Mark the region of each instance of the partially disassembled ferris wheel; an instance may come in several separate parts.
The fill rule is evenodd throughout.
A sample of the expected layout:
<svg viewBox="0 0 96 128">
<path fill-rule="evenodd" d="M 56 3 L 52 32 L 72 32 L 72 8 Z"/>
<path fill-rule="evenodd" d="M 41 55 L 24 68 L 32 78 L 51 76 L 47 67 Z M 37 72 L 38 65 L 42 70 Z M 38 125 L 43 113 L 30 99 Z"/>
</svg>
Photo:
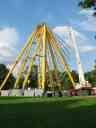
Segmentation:
<svg viewBox="0 0 96 128">
<path fill-rule="evenodd" d="M 32 33 L 24 47 L 22 48 L 21 52 L 18 57 L 15 63 L 12 68 L 7 75 L 2 83 L 0 87 L 0 90 L 2 90 L 10 76 L 10 75 L 14 70 L 19 63 L 21 64 L 20 69 L 18 72 L 18 73 L 15 84 L 15 88 L 19 88 L 19 83 L 22 78 L 22 76 L 27 66 L 28 68 L 26 73 L 24 76 L 24 80 L 22 86 L 22 88 L 27 88 L 29 80 L 30 75 L 31 75 L 34 64 L 37 63 L 38 75 L 38 88 L 45 89 L 46 87 L 46 76 L 47 72 L 53 69 L 54 69 L 57 82 L 57 83 L 59 87 L 60 88 L 58 76 L 58 72 L 62 66 L 63 71 L 66 71 L 72 83 L 73 88 L 75 88 L 75 84 L 70 72 L 70 69 L 68 64 L 66 61 L 66 51 L 65 49 L 56 37 L 54 33 L 48 27 L 45 23 L 44 23 L 37 26 L 34 32 L 32 32 Z M 79 60 L 78 64 L 79 71 L 80 75 L 80 80 L 83 84 L 85 81 L 83 75 L 83 73 L 80 62 Z M 70 30 L 70 33 L 74 44 L 74 37 Z M 52 76 L 50 76 L 51 82 L 52 85 Z M 78 55 L 77 53 L 77 58 L 79 59 L 79 53 Z M 76 47 L 75 45 L 75 48 L 77 51 Z M 78 51 L 76 52 L 78 53 Z"/>
</svg>

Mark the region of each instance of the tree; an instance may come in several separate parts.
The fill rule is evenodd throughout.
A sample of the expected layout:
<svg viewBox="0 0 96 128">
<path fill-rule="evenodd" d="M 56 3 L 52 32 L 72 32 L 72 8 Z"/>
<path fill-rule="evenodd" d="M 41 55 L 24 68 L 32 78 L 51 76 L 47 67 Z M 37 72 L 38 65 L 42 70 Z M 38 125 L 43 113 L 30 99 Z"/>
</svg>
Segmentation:
<svg viewBox="0 0 96 128">
<path fill-rule="evenodd" d="M 38 77 L 37 79 L 38 75 L 37 72 L 38 74 L 38 69 L 37 65 L 34 65 L 31 73 L 30 74 L 28 81 L 27 85 L 28 83 L 27 87 L 35 88 L 38 87 L 38 79 L 37 81 Z"/>
<path fill-rule="evenodd" d="M 71 74 L 73 79 L 75 83 L 78 83 L 79 81 L 79 76 L 77 72 L 78 71 L 72 70 Z"/>
<path fill-rule="evenodd" d="M 64 77 L 63 75 L 64 79 L 64 88 L 67 89 L 72 89 L 73 88 L 72 83 L 67 73 L 65 71 L 64 73 Z M 75 83 L 78 83 L 79 81 L 79 77 L 77 71 L 73 70 L 71 71 L 73 72 L 70 72 L 73 79 Z"/>
<path fill-rule="evenodd" d="M 0 85 L 1 85 L 9 71 L 5 65 L 4 64 L 0 64 Z M 15 76 L 14 78 L 13 74 L 11 74 L 8 80 L 3 88 L 4 89 L 6 90 L 7 89 L 13 88 L 14 86 L 15 80 Z"/>
<path fill-rule="evenodd" d="M 59 75 L 58 75 L 61 85 L 63 85 L 63 88 L 66 90 L 73 88 L 72 83 L 66 71 L 64 72 L 59 72 Z M 70 73 L 75 83 L 78 83 L 79 82 L 79 78 L 78 73 L 74 70 L 71 72 Z"/>
<path fill-rule="evenodd" d="M 86 72 L 85 74 L 85 78 L 88 82 L 89 81 L 90 84 L 91 82 L 92 86 L 96 86 L 96 61 L 95 59 L 94 69 L 89 72 Z"/>
<path fill-rule="evenodd" d="M 46 90 L 54 90 L 55 91 L 60 89 L 61 87 L 62 89 L 63 84 L 60 82 L 62 81 L 60 77 L 61 74 L 58 70 L 57 72 L 54 68 L 54 70 L 49 70 L 51 71 L 46 72 Z"/>
<path fill-rule="evenodd" d="M 96 0 L 83 0 L 79 2 L 79 6 L 81 6 L 83 8 L 90 8 L 95 6 Z"/>
<path fill-rule="evenodd" d="M 37 87 L 37 66 L 35 65 L 33 65 L 33 67 L 28 79 L 27 83 L 25 87 L 27 90 L 28 87 L 35 88 Z M 23 88 L 23 83 L 26 77 L 27 73 L 29 67 L 26 67 L 26 68 L 22 74 L 20 78 L 18 83 L 18 87 L 16 88 L 20 89 Z"/>
<path fill-rule="evenodd" d="M 96 8 L 96 0 L 83 0 L 79 2 L 79 6 L 83 9 L 92 8 L 93 6 L 94 11 L 93 16 L 96 16 L 96 10 L 95 12 Z"/>
</svg>

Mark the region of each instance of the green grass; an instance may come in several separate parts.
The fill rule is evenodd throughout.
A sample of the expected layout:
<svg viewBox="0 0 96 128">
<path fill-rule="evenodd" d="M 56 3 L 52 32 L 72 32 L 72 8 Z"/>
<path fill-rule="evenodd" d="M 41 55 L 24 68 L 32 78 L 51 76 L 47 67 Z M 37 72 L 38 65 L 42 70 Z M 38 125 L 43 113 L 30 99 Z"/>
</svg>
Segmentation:
<svg viewBox="0 0 96 128">
<path fill-rule="evenodd" d="M 56 97 L 50 98 L 44 98 L 20 97 L 0 97 L 0 128 L 84 128 L 95 128 L 96 126 L 96 98 L 94 97 L 66 97 L 60 98 Z"/>
</svg>

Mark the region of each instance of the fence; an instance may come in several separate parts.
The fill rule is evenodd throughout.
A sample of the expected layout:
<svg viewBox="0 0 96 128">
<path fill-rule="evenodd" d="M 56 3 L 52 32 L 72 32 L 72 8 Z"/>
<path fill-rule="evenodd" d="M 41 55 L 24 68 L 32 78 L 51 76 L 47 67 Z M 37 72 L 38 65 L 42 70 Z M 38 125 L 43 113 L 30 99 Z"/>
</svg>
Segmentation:
<svg viewBox="0 0 96 128">
<path fill-rule="evenodd" d="M 11 89 L 9 90 L 2 90 L 1 92 L 1 96 L 42 96 L 43 94 L 43 90 L 41 89 L 25 89 L 27 90 L 19 89 Z"/>
</svg>

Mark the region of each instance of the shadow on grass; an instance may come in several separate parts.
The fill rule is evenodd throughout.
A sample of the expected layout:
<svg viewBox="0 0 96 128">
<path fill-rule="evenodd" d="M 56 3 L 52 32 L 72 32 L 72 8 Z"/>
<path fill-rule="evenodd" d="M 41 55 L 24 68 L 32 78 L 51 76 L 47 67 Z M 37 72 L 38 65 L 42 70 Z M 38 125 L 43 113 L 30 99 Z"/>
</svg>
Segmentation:
<svg viewBox="0 0 96 128">
<path fill-rule="evenodd" d="M 70 99 L 68 100 L 61 100 L 50 102 L 30 102 L 11 104 L 13 103 L 7 104 L 0 104 L 0 128 L 28 128 L 26 127 L 31 128 L 82 128 L 95 128 L 96 126 L 96 104 L 90 105 L 90 107 L 88 102 L 86 102 L 86 105 L 82 105 L 78 102 L 81 102 L 81 99 L 76 99 L 74 100 Z M 13 100 L 15 100 L 14 97 Z M 95 100 L 94 98 L 94 100 L 93 103 Z M 79 104 L 81 105 L 76 105 Z M 26 98 L 25 99 L 26 101 Z"/>
</svg>

